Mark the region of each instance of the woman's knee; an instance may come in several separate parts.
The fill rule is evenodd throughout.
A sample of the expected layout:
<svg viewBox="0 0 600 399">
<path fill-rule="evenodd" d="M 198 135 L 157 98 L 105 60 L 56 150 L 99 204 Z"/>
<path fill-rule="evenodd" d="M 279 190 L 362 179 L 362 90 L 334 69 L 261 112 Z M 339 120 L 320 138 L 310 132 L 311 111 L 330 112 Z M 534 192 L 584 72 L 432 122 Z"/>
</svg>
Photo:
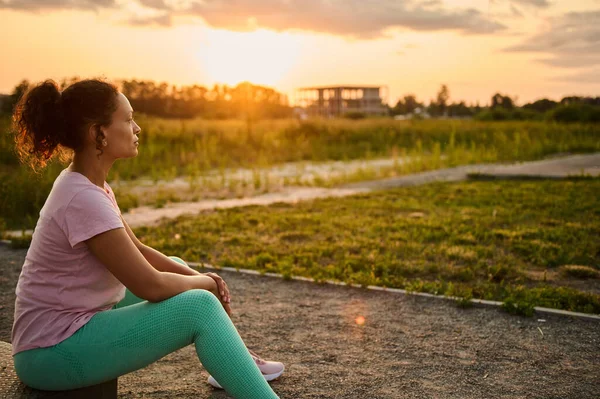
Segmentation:
<svg viewBox="0 0 600 399">
<path fill-rule="evenodd" d="M 196 333 L 203 333 L 208 326 L 214 325 L 214 322 L 219 319 L 226 319 L 227 315 L 222 305 L 217 297 L 212 292 L 201 289 L 192 289 L 177 295 L 177 301 L 174 305 L 173 311 L 181 317 L 181 321 L 183 325 L 192 328 L 191 332 Z"/>
<path fill-rule="evenodd" d="M 202 289 L 193 289 L 181 293 L 177 295 L 183 306 L 190 305 L 193 309 L 199 307 L 202 309 L 212 307 L 220 307 L 222 306 L 219 300 L 212 292 Z"/>
</svg>

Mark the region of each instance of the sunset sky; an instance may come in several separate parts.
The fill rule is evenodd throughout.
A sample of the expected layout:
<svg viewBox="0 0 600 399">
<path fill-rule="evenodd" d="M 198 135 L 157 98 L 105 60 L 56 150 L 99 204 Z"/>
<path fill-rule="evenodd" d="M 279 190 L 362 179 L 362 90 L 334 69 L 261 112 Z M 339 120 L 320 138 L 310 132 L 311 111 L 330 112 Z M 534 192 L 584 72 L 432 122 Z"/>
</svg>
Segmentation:
<svg viewBox="0 0 600 399">
<path fill-rule="evenodd" d="M 104 76 L 109 79 L 145 79 L 181 85 L 199 84 L 210 87 L 215 83 L 235 84 L 245 80 L 272 87 L 292 97 L 297 87 L 347 84 L 385 85 L 389 87 L 389 102 L 392 106 L 400 96 L 412 93 L 427 104 L 444 82 L 449 87 L 451 101 L 488 104 L 495 91 L 518 98 L 517 105 L 544 97 L 557 100 L 567 95 L 600 96 L 600 0 L 240 0 L 148 0 L 130 1 L 108 0 L 0 0 L 0 93 L 9 93 L 23 78 L 35 82 L 48 78 Z"/>
</svg>

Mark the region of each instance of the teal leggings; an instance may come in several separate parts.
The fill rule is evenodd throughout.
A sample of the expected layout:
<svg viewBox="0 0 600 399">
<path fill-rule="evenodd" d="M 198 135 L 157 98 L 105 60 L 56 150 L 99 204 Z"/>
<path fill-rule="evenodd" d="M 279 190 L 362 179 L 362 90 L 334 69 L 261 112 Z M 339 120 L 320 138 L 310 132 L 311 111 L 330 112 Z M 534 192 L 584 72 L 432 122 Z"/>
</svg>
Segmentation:
<svg viewBox="0 0 600 399">
<path fill-rule="evenodd" d="M 204 367 L 230 395 L 237 399 L 266 399 L 278 397 L 264 378 L 218 298 L 207 290 L 193 289 L 156 303 L 145 301 L 137 297 L 127 290 L 124 299 L 109 310 L 97 313 L 82 327 L 67 339 L 54 346 L 23 351 L 14 356 L 15 369 L 19 378 L 30 387 L 43 390 L 69 390 L 102 383 L 142 368 L 181 348 L 194 343 L 198 358 Z M 170 257 L 180 263 L 187 264 L 179 258 Z"/>
</svg>

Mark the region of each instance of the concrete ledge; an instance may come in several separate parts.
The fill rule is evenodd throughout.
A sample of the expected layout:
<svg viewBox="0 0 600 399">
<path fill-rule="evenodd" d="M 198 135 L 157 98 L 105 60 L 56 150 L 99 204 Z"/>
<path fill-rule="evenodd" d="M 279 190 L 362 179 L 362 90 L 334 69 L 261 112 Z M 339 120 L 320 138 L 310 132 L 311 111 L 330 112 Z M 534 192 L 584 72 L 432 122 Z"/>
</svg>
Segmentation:
<svg viewBox="0 0 600 399">
<path fill-rule="evenodd" d="M 12 344 L 0 341 L 0 397 L 4 399 L 33 399 L 54 398 L 77 399 L 117 399 L 118 383 L 117 379 L 112 380 L 104 383 L 92 386 L 78 389 L 65 391 L 46 391 L 36 390 L 28 387 L 20 381 L 14 369 L 14 364 L 12 354 Z"/>
<path fill-rule="evenodd" d="M 403 289 L 385 287 L 369 285 L 366 289 L 389 292 L 408 295 L 458 301 L 463 299 L 462 298 L 419 292 L 408 291 Z M 215 270 L 222 270 L 246 274 L 280 278 L 284 278 L 283 275 L 276 273 L 262 273 L 256 270 L 244 269 L 238 269 L 230 267 L 216 267 L 210 264 L 195 262 L 186 262 L 196 268 L 205 268 Z M 600 320 L 600 315 L 577 312 L 541 307 L 534 307 L 536 312 L 596 320 Z M 502 306 L 503 302 L 480 299 L 470 299 L 471 303 L 498 307 Z M 364 288 L 359 284 L 350 284 L 338 281 L 326 280 L 324 283 L 332 285 L 347 286 L 357 288 Z M 316 283 L 315 279 L 298 276 L 291 276 L 292 280 L 304 281 Z"/>
</svg>

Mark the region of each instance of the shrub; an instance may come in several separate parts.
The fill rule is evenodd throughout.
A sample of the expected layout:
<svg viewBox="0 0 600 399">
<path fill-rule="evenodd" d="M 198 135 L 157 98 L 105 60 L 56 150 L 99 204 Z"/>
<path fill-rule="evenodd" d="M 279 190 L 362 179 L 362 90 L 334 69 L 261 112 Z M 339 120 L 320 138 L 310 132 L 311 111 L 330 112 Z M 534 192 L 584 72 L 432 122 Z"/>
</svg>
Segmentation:
<svg viewBox="0 0 600 399">
<path fill-rule="evenodd" d="M 546 118 L 551 121 L 570 123 L 578 122 L 585 123 L 600 123 L 600 107 L 595 107 L 588 104 L 570 104 L 568 105 L 562 105 L 546 113 Z"/>
<path fill-rule="evenodd" d="M 348 112 L 344 114 L 344 117 L 350 119 L 356 120 L 358 119 L 362 119 L 366 118 L 366 114 L 362 112 L 352 111 L 354 112 Z"/>
<path fill-rule="evenodd" d="M 587 266 L 577 265 L 565 265 L 560 268 L 562 274 L 568 276 L 585 279 L 588 278 L 600 278 L 600 272 L 591 267 Z"/>
<path fill-rule="evenodd" d="M 485 110 L 475 115 L 475 119 L 482 121 L 493 121 L 516 120 L 543 120 L 543 114 L 537 112 L 529 109 L 517 108 L 510 110 L 502 108 L 495 108 L 493 109 Z"/>
</svg>

